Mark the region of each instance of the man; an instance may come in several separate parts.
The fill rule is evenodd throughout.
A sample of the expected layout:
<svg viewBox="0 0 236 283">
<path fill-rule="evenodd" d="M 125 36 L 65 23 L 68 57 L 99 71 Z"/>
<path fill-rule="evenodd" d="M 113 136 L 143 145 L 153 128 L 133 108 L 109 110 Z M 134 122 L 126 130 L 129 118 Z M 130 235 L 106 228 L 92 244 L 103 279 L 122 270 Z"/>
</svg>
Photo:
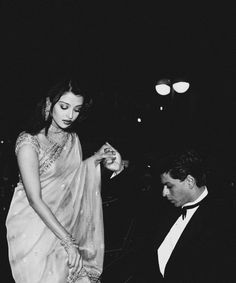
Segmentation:
<svg viewBox="0 0 236 283">
<path fill-rule="evenodd" d="M 214 193 L 214 188 L 206 187 L 206 175 L 201 158 L 192 150 L 188 150 L 171 157 L 162 165 L 161 174 L 161 182 L 163 186 L 162 194 L 175 206 L 174 210 L 166 207 L 162 217 L 158 216 L 158 222 L 152 220 L 155 233 L 149 234 L 152 239 L 146 239 L 143 241 L 144 245 L 139 245 L 140 252 L 138 268 L 133 282 L 152 283 L 158 282 L 193 283 L 216 282 L 222 283 L 231 282 L 235 282 L 235 277 L 233 273 L 236 263 L 236 251 L 235 244 L 236 240 L 235 225 L 236 221 L 235 217 L 235 202 L 231 199 L 223 197 L 224 193 L 222 190 L 222 198 Z"/>
</svg>

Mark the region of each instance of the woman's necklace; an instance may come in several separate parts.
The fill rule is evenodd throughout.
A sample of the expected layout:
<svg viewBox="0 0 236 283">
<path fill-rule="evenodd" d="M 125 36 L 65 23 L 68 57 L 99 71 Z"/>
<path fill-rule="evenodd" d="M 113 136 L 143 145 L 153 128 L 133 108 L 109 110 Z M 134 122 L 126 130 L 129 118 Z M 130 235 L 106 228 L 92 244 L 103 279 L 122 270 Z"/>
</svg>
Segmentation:
<svg viewBox="0 0 236 283">
<path fill-rule="evenodd" d="M 46 136 L 48 140 L 51 144 L 55 144 L 55 143 L 61 146 L 62 146 L 66 143 L 67 139 L 68 141 L 69 133 L 64 131 L 63 130 L 52 125 L 50 125 L 47 136 Z"/>
</svg>

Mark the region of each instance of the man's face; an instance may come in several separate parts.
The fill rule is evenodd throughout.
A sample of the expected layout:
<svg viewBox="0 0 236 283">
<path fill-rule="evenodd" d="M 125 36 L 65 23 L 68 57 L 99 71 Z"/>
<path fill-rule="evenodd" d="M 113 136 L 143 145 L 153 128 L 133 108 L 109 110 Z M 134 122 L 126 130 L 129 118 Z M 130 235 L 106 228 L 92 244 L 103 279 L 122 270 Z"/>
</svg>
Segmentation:
<svg viewBox="0 0 236 283">
<path fill-rule="evenodd" d="M 163 197 L 167 197 L 167 199 L 177 207 L 181 207 L 182 206 L 186 203 L 191 201 L 191 190 L 186 178 L 183 182 L 178 179 L 174 179 L 168 174 L 170 173 L 163 173 L 161 176 L 161 182 L 164 186 L 162 194 L 163 194 Z"/>
</svg>

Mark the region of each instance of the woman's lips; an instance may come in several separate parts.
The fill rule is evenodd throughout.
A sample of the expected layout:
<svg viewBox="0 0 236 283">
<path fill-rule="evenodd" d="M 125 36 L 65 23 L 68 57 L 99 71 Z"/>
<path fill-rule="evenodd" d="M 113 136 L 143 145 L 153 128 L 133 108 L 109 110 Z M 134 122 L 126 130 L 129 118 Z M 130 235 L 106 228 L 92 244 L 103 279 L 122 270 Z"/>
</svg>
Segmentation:
<svg viewBox="0 0 236 283">
<path fill-rule="evenodd" d="M 69 125 L 73 122 L 70 120 L 63 120 L 63 123 L 67 125 Z"/>
</svg>

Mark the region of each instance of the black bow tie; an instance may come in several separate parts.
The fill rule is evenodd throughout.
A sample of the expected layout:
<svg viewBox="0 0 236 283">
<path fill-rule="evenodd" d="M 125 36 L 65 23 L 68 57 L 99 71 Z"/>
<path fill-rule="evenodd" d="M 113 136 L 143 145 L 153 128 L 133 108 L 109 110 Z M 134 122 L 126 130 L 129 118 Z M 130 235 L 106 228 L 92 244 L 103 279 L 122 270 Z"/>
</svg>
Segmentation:
<svg viewBox="0 0 236 283">
<path fill-rule="evenodd" d="M 198 206 L 202 203 L 204 199 L 200 201 L 195 204 L 191 205 L 187 205 L 181 208 L 181 212 L 182 218 L 183 220 L 186 216 L 188 208 L 189 209 L 190 209 L 194 208 Z"/>
</svg>

